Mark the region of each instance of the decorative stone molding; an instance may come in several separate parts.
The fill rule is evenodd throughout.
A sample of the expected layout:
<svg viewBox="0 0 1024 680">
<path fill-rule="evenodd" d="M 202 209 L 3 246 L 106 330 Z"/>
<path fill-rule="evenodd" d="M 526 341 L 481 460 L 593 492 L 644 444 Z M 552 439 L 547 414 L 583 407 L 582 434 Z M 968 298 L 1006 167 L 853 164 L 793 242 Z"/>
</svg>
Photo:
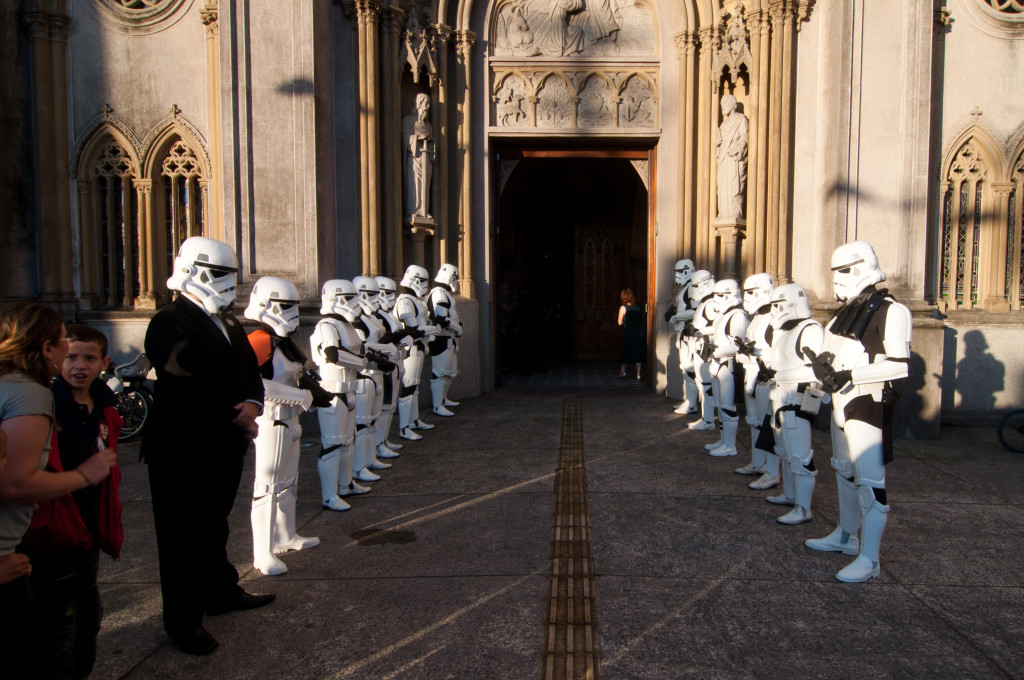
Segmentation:
<svg viewBox="0 0 1024 680">
<path fill-rule="evenodd" d="M 160 138 L 172 130 L 183 136 L 197 154 L 201 156 L 200 161 L 206 169 L 212 167 L 207 144 L 202 134 L 194 125 L 181 115 L 181 109 L 175 104 L 170 107 L 170 114 L 152 128 L 143 141 L 141 148 L 145 150 L 145 157 L 151 157 L 154 151 L 153 144 Z M 204 170 L 203 174 L 208 177 L 208 171 Z"/>
<path fill-rule="evenodd" d="M 146 35 L 166 30 L 178 22 L 192 7 L 194 0 L 85 0 L 82 4 L 106 27 L 117 32 L 132 35 Z"/>
<path fill-rule="evenodd" d="M 497 5 L 490 34 L 491 48 L 495 57 L 508 58 L 525 58 L 536 57 L 552 59 L 586 57 L 613 59 L 655 56 L 657 26 L 653 7 L 644 0 L 629 2 L 587 3 L 582 0 L 507 0 Z"/>
<path fill-rule="evenodd" d="M 423 26 L 420 22 L 419 15 L 420 10 L 416 7 L 411 7 L 406 17 L 406 24 L 402 36 L 402 44 L 400 48 L 400 60 L 408 64 L 411 70 L 414 83 L 419 83 L 421 72 L 425 72 L 429 78 L 431 86 L 435 85 L 438 79 L 437 36 L 432 28 Z"/>
<path fill-rule="evenodd" d="M 218 35 L 219 29 L 219 12 L 217 4 L 217 0 L 209 0 L 206 6 L 200 9 L 200 14 L 202 22 L 206 28 L 207 36 L 214 37 Z"/>
<path fill-rule="evenodd" d="M 727 18 L 726 27 L 713 57 L 712 66 L 713 83 L 717 83 L 727 69 L 731 75 L 731 80 L 735 81 L 737 75 L 744 66 L 750 72 L 752 61 L 749 44 L 749 37 L 743 11 L 741 7 L 737 13 Z"/>
</svg>

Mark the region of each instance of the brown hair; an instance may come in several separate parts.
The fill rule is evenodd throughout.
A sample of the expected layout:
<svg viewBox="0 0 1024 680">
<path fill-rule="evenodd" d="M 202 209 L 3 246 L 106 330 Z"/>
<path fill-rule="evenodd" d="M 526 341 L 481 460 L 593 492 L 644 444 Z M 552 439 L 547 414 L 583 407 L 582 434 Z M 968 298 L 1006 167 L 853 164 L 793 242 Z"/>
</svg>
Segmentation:
<svg viewBox="0 0 1024 680">
<path fill-rule="evenodd" d="M 636 304 L 636 299 L 633 293 L 630 288 L 626 288 L 621 291 L 620 298 L 622 305 L 632 305 Z"/>
<path fill-rule="evenodd" d="M 50 386 L 50 373 L 46 358 L 42 351 L 45 340 L 55 343 L 60 339 L 63 322 L 58 312 L 51 308 L 35 302 L 14 302 L 0 306 L 0 376 L 19 371 L 44 386 Z"/>
<path fill-rule="evenodd" d="M 108 340 L 105 334 L 94 328 L 81 324 L 72 324 L 67 326 L 67 331 L 69 342 L 88 342 L 98 344 L 100 351 L 101 359 L 108 356 Z"/>
</svg>

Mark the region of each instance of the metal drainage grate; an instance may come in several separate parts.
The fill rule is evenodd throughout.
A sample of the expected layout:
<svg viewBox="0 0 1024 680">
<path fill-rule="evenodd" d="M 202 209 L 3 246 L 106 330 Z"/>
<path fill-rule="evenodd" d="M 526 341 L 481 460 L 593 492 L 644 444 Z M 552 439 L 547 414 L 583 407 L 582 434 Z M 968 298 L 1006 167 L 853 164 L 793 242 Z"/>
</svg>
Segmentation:
<svg viewBox="0 0 1024 680">
<path fill-rule="evenodd" d="M 555 480 L 555 493 L 549 573 L 549 607 L 545 622 L 545 636 L 542 654 L 541 680 L 600 679 L 600 661 L 598 645 L 592 556 L 583 443 L 582 412 L 579 399 L 572 398 L 564 400 L 559 462 Z"/>
</svg>

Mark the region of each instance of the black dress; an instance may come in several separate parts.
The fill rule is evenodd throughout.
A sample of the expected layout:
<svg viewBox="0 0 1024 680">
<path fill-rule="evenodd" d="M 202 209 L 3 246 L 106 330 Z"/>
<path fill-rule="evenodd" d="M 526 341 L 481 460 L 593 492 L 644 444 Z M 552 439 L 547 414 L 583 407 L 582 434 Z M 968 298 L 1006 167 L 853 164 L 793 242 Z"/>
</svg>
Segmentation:
<svg viewBox="0 0 1024 680">
<path fill-rule="evenodd" d="M 621 363 L 645 363 L 647 359 L 646 337 L 643 314 L 639 305 L 624 305 L 626 311 L 623 317 L 623 336 L 621 358 Z"/>
</svg>

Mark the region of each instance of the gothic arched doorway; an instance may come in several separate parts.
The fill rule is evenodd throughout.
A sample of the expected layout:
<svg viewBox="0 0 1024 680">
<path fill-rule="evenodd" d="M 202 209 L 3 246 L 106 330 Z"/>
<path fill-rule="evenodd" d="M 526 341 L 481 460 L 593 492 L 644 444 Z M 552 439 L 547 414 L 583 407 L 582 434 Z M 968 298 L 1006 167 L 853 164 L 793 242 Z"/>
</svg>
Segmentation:
<svg viewBox="0 0 1024 680">
<path fill-rule="evenodd" d="M 499 153 L 501 173 L 496 262 L 499 286 L 498 315 L 498 364 L 501 370 L 541 370 L 551 365 L 601 363 L 616 366 L 620 356 L 621 330 L 616 323 L 621 289 L 631 288 L 642 307 L 648 303 L 648 271 L 650 204 L 647 187 L 641 173 L 647 173 L 649 152 L 591 151 L 551 151 L 504 149 Z"/>
</svg>

